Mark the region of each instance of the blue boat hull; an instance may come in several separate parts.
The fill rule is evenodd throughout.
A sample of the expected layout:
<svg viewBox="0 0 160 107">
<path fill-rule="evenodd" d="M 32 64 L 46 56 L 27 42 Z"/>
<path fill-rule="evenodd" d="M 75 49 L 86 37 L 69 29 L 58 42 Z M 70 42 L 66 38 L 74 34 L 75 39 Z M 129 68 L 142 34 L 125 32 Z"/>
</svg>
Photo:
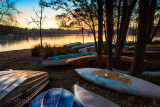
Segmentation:
<svg viewBox="0 0 160 107">
<path fill-rule="evenodd" d="M 29 106 L 30 107 L 81 107 L 80 103 L 79 103 L 70 91 L 60 88 L 55 88 L 51 89 L 40 94 L 34 99 L 32 101 Z"/>
</svg>

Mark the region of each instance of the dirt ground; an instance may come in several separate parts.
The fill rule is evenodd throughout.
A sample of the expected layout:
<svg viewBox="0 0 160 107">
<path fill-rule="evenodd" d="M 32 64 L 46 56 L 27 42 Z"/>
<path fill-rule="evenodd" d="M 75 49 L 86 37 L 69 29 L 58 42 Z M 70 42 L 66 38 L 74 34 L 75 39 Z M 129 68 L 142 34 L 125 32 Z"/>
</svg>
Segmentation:
<svg viewBox="0 0 160 107">
<path fill-rule="evenodd" d="M 96 85 L 88 82 L 80 77 L 74 70 L 76 68 L 80 68 L 76 66 L 66 65 L 68 66 L 62 66 L 46 67 L 48 68 L 42 67 L 41 70 L 48 72 L 50 77 L 49 80 L 50 81 L 49 84 L 41 91 L 45 91 L 52 88 L 64 88 L 72 92 L 72 86 L 75 84 L 79 84 L 77 85 L 84 86 L 85 84 L 85 88 L 106 98 L 122 106 L 123 107 L 160 107 L 160 100 L 152 99 L 136 96 L 131 95 L 115 91 L 102 87 Z M 31 50 L 27 49 L 23 50 L 19 50 L 7 52 L 1 52 L 0 55 L 0 60 L 1 60 L 0 64 L 0 68 L 7 68 L 16 69 L 20 66 L 22 66 L 22 65 L 27 67 L 36 66 L 42 66 L 41 63 L 41 59 L 37 57 L 31 57 Z M 148 80 L 158 85 L 160 85 L 160 83 L 156 81 L 156 79 L 152 80 Z"/>
</svg>

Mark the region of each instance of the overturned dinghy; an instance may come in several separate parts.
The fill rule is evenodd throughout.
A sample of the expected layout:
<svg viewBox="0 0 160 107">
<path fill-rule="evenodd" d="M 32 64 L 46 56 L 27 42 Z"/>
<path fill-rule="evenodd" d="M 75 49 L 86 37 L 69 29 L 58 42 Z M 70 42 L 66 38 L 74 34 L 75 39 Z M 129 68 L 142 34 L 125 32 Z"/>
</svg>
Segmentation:
<svg viewBox="0 0 160 107">
<path fill-rule="evenodd" d="M 40 91 L 47 85 L 48 81 L 48 73 L 40 71 L 36 71 L 20 70 L 14 70 L 12 71 L 0 71 L 0 106 L 6 106 L 10 107 L 17 106 L 22 106 L 30 100 Z"/>
<path fill-rule="evenodd" d="M 32 101 L 29 106 L 30 107 L 81 107 L 80 103 L 78 101 L 73 95 L 70 91 L 60 88 L 54 88 L 52 89 L 51 89 L 40 94 L 35 98 Z"/>
<path fill-rule="evenodd" d="M 81 104 L 82 105 L 84 106 L 82 107 L 120 107 L 119 105 L 101 96 L 96 94 L 81 87 L 77 85 L 74 85 L 74 94 L 75 96 Z"/>
</svg>

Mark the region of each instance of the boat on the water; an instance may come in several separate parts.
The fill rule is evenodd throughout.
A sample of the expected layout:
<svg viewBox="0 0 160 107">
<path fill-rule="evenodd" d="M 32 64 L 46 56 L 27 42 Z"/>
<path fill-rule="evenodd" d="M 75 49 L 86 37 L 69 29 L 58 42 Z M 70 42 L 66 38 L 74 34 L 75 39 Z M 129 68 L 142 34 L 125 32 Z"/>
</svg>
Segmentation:
<svg viewBox="0 0 160 107">
<path fill-rule="evenodd" d="M 74 42 L 76 43 L 71 43 L 66 45 L 66 47 L 72 47 L 76 45 L 82 45 L 82 43 L 80 42 Z"/>
<path fill-rule="evenodd" d="M 48 80 L 48 73 L 42 71 L 38 71 L 20 70 L 13 70 L 11 71 L 0 71 L 0 106 L 3 107 L 11 107 L 15 106 L 18 107 L 22 106 L 27 103 L 39 92 L 46 86 L 49 81 Z"/>
<path fill-rule="evenodd" d="M 101 96 L 85 89 L 77 85 L 74 85 L 74 93 L 75 97 L 76 97 L 83 107 L 120 107 L 119 105 Z"/>
<path fill-rule="evenodd" d="M 95 55 L 98 53 L 76 53 L 78 54 L 74 54 L 62 55 L 49 57 L 43 60 L 42 61 L 43 66 L 51 66 L 62 65 L 66 65 L 67 64 L 66 61 L 67 59 L 77 57 L 86 56 Z"/>
<path fill-rule="evenodd" d="M 78 101 L 71 92 L 62 88 L 55 88 L 51 89 L 40 94 L 35 98 L 32 101 L 29 106 L 30 107 L 81 107 L 80 103 Z"/>
<path fill-rule="evenodd" d="M 80 76 L 89 81 L 93 83 L 107 88 L 112 89 L 116 91 L 122 92 L 134 95 L 142 96 L 150 98 L 156 98 L 160 99 L 160 86 L 157 85 L 152 83 L 135 77 L 125 74 L 107 70 L 95 68 L 84 68 L 80 69 L 75 69 L 75 70 Z"/>
</svg>

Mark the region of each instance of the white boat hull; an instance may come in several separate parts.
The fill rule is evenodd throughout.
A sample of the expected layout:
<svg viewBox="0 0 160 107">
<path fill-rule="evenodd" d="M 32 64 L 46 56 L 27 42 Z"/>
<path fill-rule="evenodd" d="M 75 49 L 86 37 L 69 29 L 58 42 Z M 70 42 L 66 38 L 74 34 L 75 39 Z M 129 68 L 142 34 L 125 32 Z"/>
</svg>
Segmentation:
<svg viewBox="0 0 160 107">
<path fill-rule="evenodd" d="M 103 69 L 93 68 L 83 68 L 81 69 L 75 69 L 78 74 L 85 79 L 91 82 L 102 86 L 108 88 L 112 89 L 116 91 L 122 92 L 135 95 L 147 97 L 152 98 L 156 98 L 160 99 L 160 86 L 157 85 L 135 77 L 127 75 L 128 74 L 118 73 L 121 77 L 122 74 L 122 76 L 127 78 L 130 82 L 130 84 L 128 84 L 119 80 L 113 79 L 109 79 L 102 77 L 99 76 L 93 71 L 97 70 L 101 70 Z M 109 74 L 104 74 L 107 75 Z"/>
<path fill-rule="evenodd" d="M 74 94 L 75 96 L 78 100 L 83 106 L 84 107 L 120 107 L 119 105 L 101 96 L 96 94 L 81 87 L 76 85 L 74 85 Z"/>
<path fill-rule="evenodd" d="M 56 60 L 42 60 L 42 65 L 45 66 L 52 66 L 63 65 L 67 65 L 66 60 L 68 59 L 58 59 Z"/>
</svg>

